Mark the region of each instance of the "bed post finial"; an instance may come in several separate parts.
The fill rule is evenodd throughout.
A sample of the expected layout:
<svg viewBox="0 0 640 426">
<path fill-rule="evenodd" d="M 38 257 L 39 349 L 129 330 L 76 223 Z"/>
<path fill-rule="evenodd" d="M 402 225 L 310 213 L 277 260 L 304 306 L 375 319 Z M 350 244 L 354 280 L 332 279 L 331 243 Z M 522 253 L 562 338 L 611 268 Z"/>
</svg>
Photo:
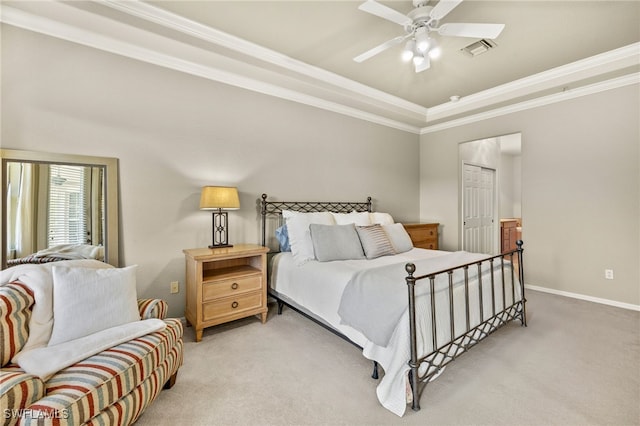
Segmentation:
<svg viewBox="0 0 640 426">
<path fill-rule="evenodd" d="M 411 263 L 407 263 L 405 266 L 405 269 L 411 278 L 416 269 L 415 264 Z"/>
</svg>

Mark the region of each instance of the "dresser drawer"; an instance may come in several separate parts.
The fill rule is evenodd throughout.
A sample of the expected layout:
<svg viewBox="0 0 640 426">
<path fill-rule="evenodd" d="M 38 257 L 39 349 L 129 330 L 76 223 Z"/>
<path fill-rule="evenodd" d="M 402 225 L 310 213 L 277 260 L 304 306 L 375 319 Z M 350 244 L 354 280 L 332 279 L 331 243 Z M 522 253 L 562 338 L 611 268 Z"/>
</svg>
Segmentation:
<svg viewBox="0 0 640 426">
<path fill-rule="evenodd" d="M 431 240 L 437 240 L 437 227 L 431 227 L 429 228 L 415 228 L 410 230 L 409 232 L 412 239 L 417 242 L 421 242 Z"/>
<path fill-rule="evenodd" d="M 436 250 L 438 249 L 438 245 L 436 240 L 431 240 L 433 241 L 423 241 L 415 243 L 414 242 L 414 247 L 432 250 Z"/>
<path fill-rule="evenodd" d="M 420 223 L 418 224 L 403 224 L 413 243 L 414 247 L 427 249 L 438 250 L 438 223 Z"/>
<path fill-rule="evenodd" d="M 203 321 L 210 321 L 222 317 L 230 315 L 238 315 L 246 311 L 258 309 L 263 306 L 262 293 L 260 291 L 256 292 L 241 294 L 234 297 L 227 297 L 203 304 Z"/>
<path fill-rule="evenodd" d="M 257 290 L 262 288 L 262 275 L 256 275 L 252 276 L 248 276 L 203 283 L 202 297 L 204 302 L 228 296 L 231 296 Z"/>
</svg>

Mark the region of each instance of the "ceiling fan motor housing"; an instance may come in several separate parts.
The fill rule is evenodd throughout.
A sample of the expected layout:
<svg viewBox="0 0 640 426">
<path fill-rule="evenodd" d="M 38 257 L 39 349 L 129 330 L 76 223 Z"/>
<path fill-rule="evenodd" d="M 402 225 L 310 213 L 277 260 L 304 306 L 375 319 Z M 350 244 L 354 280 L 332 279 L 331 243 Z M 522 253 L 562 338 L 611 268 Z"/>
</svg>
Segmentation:
<svg viewBox="0 0 640 426">
<path fill-rule="evenodd" d="M 408 17 L 413 21 L 411 24 L 406 27 L 407 32 L 413 32 L 416 28 L 425 26 L 429 31 L 438 23 L 432 19 L 430 15 L 433 8 L 432 6 L 421 5 L 423 6 L 418 6 L 408 13 Z"/>
</svg>

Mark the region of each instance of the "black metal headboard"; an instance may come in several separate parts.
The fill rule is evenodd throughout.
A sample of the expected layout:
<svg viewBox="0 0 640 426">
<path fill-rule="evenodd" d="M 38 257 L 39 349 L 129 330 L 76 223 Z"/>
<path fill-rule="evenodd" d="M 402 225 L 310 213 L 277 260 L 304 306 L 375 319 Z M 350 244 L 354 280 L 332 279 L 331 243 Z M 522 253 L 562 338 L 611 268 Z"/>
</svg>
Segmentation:
<svg viewBox="0 0 640 426">
<path fill-rule="evenodd" d="M 343 201 L 327 202 L 314 202 L 304 201 L 300 202 L 282 201 L 267 201 L 267 194 L 262 194 L 261 209 L 262 241 L 262 245 L 266 247 L 267 239 L 267 217 L 275 217 L 278 221 L 278 225 L 282 224 L 282 210 L 289 210 L 303 212 L 323 212 L 325 211 L 337 213 L 364 212 L 372 212 L 372 198 L 368 196 L 366 202 L 347 202 Z"/>
</svg>

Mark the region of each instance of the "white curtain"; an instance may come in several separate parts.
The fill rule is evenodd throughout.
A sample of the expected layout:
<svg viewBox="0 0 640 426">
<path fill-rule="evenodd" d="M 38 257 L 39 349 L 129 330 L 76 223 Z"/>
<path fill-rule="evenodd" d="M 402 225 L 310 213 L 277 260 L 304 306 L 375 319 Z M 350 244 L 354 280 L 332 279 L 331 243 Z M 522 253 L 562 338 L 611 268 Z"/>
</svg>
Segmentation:
<svg viewBox="0 0 640 426">
<path fill-rule="evenodd" d="M 28 163 L 8 163 L 8 182 L 9 190 L 7 195 L 8 245 L 7 250 L 8 258 L 21 258 L 36 251 L 36 228 L 37 186 L 38 176 L 36 164 Z"/>
</svg>

